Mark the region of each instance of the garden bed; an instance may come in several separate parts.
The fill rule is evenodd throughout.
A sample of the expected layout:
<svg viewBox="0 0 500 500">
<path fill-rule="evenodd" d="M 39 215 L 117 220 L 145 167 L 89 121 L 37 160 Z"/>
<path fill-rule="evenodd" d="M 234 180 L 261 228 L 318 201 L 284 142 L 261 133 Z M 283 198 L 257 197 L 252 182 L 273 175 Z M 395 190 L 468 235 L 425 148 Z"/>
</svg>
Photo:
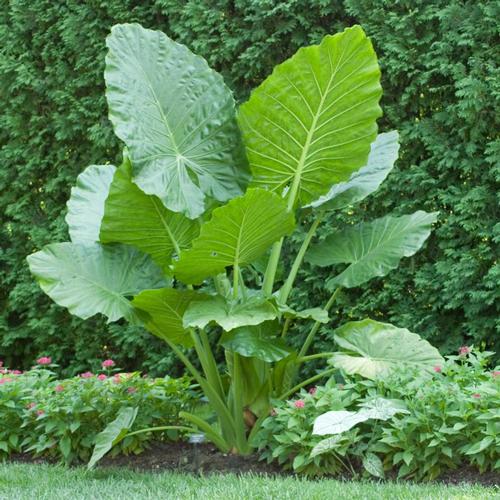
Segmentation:
<svg viewBox="0 0 500 500">
<path fill-rule="evenodd" d="M 267 475 L 294 476 L 292 472 L 283 471 L 277 464 L 269 464 L 258 460 L 257 455 L 241 456 L 221 453 L 213 446 L 209 444 L 198 445 L 194 446 L 183 442 L 170 443 L 154 442 L 149 449 L 138 455 L 121 455 L 114 457 L 106 457 L 100 463 L 100 468 L 121 468 L 144 472 L 154 471 L 159 472 L 167 471 L 194 474 L 230 473 L 239 474 L 249 473 Z M 486 472 L 481 474 L 471 466 L 465 466 L 444 473 L 434 482 L 448 484 L 460 484 L 465 482 L 485 486 L 500 486 L 500 472 Z M 41 458 L 35 458 L 28 454 L 12 454 L 10 461 L 15 462 L 38 464 L 56 463 L 58 461 Z M 334 476 L 338 479 L 353 479 L 352 475 L 345 473 L 341 476 Z M 389 479 L 394 479 L 396 474 L 388 474 Z"/>
</svg>

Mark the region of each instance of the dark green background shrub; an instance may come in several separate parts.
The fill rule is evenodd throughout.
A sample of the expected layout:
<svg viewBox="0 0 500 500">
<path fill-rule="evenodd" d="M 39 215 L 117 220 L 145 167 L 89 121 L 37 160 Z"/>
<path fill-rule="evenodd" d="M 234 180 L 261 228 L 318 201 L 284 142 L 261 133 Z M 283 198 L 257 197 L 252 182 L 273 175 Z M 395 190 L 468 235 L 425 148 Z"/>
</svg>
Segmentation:
<svg viewBox="0 0 500 500">
<path fill-rule="evenodd" d="M 347 211 L 342 215 L 353 222 L 391 211 L 406 213 L 419 209 L 441 212 L 438 226 L 423 252 L 408 260 L 385 279 L 341 295 L 336 311 L 348 311 L 351 319 L 368 315 L 410 328 L 449 352 L 464 344 L 485 344 L 500 353 L 498 292 L 499 268 L 494 253 L 499 237 L 497 184 L 499 177 L 500 143 L 498 136 L 500 98 L 497 41 L 500 7 L 496 1 L 414 1 L 347 0 L 343 2 L 287 0 L 204 1 L 150 0 L 139 2 L 123 0 L 89 1 L 3 0 L 0 10 L 0 90 L 2 97 L 0 124 L 0 357 L 13 366 L 26 368 L 38 355 L 49 354 L 71 374 L 88 368 L 110 353 L 124 369 L 140 368 L 151 373 L 179 373 L 179 367 L 160 341 L 134 328 L 118 324 L 106 325 L 100 317 L 84 323 L 55 305 L 38 289 L 28 272 L 24 257 L 50 241 L 67 239 L 64 220 L 65 204 L 77 174 L 88 164 L 117 160 L 121 149 L 110 128 L 103 92 L 104 40 L 113 23 L 134 21 L 163 31 L 205 57 L 215 69 L 220 70 L 240 100 L 271 71 L 272 67 L 303 46 L 355 23 L 361 24 L 373 41 L 382 66 L 384 93 L 381 130 L 400 129 L 402 141 L 401 157 L 383 189 L 354 212 Z M 300 277 L 307 285 L 303 295 L 293 299 L 319 306 L 325 276 L 306 271 Z M 330 343 L 326 328 L 317 342 Z"/>
</svg>

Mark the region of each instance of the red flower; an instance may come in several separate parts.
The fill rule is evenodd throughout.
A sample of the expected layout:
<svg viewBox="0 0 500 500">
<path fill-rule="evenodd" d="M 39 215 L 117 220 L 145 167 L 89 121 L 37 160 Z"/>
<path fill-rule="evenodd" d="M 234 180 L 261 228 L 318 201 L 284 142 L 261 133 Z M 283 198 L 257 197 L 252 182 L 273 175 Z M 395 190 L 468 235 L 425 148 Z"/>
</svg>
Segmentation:
<svg viewBox="0 0 500 500">
<path fill-rule="evenodd" d="M 102 380 L 100 381 L 105 380 L 107 379 L 107 376 L 104 374 L 99 374 L 97 377 L 97 379 Z"/>
<path fill-rule="evenodd" d="M 21 375 L 23 372 L 19 370 L 11 370 L 10 373 L 14 375 Z"/>
<path fill-rule="evenodd" d="M 102 367 L 105 368 L 110 368 L 114 366 L 115 366 L 115 362 L 111 359 L 107 359 L 102 362 Z"/>
<path fill-rule="evenodd" d="M 40 416 L 44 414 L 45 413 L 44 410 L 37 410 L 36 413 L 37 416 Z"/>
<path fill-rule="evenodd" d="M 295 409 L 296 408 L 303 408 L 305 406 L 305 402 L 302 400 L 298 400 L 294 402 Z"/>
<path fill-rule="evenodd" d="M 53 362 L 52 361 L 51 357 L 41 357 L 37 360 L 37 364 L 42 365 L 49 365 Z"/>
<path fill-rule="evenodd" d="M 443 372 L 442 371 L 442 370 L 441 366 L 440 366 L 437 365 L 433 367 L 434 372 L 439 373 Z"/>
<path fill-rule="evenodd" d="M 481 395 L 479 393 L 475 393 L 471 395 L 473 396 L 472 397 L 477 399 L 481 398 Z"/>
<path fill-rule="evenodd" d="M 64 386 L 60 384 L 56 386 L 54 390 L 57 392 L 62 392 L 64 390 Z"/>
<path fill-rule="evenodd" d="M 469 354 L 470 354 L 471 350 L 468 346 L 461 346 L 458 351 L 458 352 L 460 356 L 465 356 Z"/>
<path fill-rule="evenodd" d="M 32 402 L 26 405 L 27 410 L 28 409 L 33 409 L 36 405 L 36 403 Z"/>
<path fill-rule="evenodd" d="M 93 373 L 91 372 L 85 372 L 80 375 L 81 378 L 85 378 L 86 379 L 91 378 L 93 377 Z"/>
</svg>

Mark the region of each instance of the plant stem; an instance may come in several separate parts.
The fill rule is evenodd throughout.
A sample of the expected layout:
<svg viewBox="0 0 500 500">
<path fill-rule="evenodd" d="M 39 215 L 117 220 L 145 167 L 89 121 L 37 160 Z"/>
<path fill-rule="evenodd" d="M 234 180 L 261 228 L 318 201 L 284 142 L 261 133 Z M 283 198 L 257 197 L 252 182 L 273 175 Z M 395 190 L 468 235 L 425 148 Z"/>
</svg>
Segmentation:
<svg viewBox="0 0 500 500">
<path fill-rule="evenodd" d="M 321 325 L 320 321 L 316 321 L 310 331 L 298 355 L 298 358 L 301 358 L 305 356 L 313 340 L 315 335 L 319 329 Z M 333 304 L 337 296 L 341 289 L 339 286 L 332 294 L 330 298 L 324 307 L 327 312 Z"/>
<path fill-rule="evenodd" d="M 243 415 L 243 400 L 242 398 L 244 390 L 241 369 L 241 364 L 239 354 L 235 352 L 233 355 L 232 372 L 233 406 L 233 417 L 235 421 L 236 429 L 235 427 L 236 441 L 239 450 L 245 455 L 249 451 Z"/>
<path fill-rule="evenodd" d="M 152 432 L 166 430 L 183 430 L 192 432 L 196 432 L 199 430 L 193 427 L 181 426 L 169 425 L 171 426 L 162 426 L 143 429 L 132 432 L 127 434 L 125 437 L 127 437 L 139 434 L 148 432 Z"/>
<path fill-rule="evenodd" d="M 278 399 L 285 399 L 299 390 L 303 387 L 308 385 L 313 382 L 323 377 L 332 373 L 336 370 L 336 368 L 332 368 L 324 371 L 302 382 L 280 396 L 279 397 Z"/>
<path fill-rule="evenodd" d="M 290 317 L 286 318 L 284 324 L 281 335 L 281 338 L 284 338 L 286 335 L 290 324 L 292 319 L 293 318 Z"/>
<path fill-rule="evenodd" d="M 311 355 L 296 359 L 296 362 L 300 364 L 311 360 L 316 359 L 330 357 L 335 353 L 331 352 L 322 352 L 324 353 L 319 353 Z"/>
<path fill-rule="evenodd" d="M 271 253 L 265 273 L 262 288 L 263 293 L 268 296 L 272 295 L 274 282 L 277 269 L 284 239 L 285 238 L 281 238 L 280 240 L 274 243 L 272 248 Z"/>
<path fill-rule="evenodd" d="M 239 266 L 237 262 L 235 262 L 233 266 L 233 299 L 237 299 L 238 295 L 238 285 L 240 273 L 239 270 Z"/>
<path fill-rule="evenodd" d="M 278 301 L 279 303 L 284 304 L 286 303 L 299 270 L 304 258 L 306 252 L 315 233 L 317 228 L 322 220 L 318 217 L 313 223 L 305 237 L 294 261 L 291 269 L 287 279 L 280 291 Z"/>
</svg>

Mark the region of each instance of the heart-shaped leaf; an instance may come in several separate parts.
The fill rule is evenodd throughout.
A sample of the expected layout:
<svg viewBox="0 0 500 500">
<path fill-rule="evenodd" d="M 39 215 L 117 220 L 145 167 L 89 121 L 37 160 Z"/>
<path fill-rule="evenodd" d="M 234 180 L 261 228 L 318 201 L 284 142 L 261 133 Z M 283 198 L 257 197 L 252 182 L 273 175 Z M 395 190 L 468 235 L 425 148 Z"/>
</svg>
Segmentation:
<svg viewBox="0 0 500 500">
<path fill-rule="evenodd" d="M 195 218 L 205 211 L 205 196 L 221 201 L 226 201 L 242 193 L 241 184 L 245 185 L 248 177 L 235 115 L 235 103 L 230 91 L 219 74 L 209 68 L 205 60 L 169 38 L 162 32 L 145 29 L 137 24 L 120 24 L 114 26 L 106 42 L 108 49 L 105 72 L 106 90 L 110 119 L 117 135 L 128 147 L 133 165 L 134 181 L 145 193 L 157 196 L 168 209 Z"/>
<path fill-rule="evenodd" d="M 410 367 L 422 370 L 431 370 L 435 366 L 442 365 L 443 359 L 436 348 L 432 346 L 418 335 L 403 328 L 399 328 L 390 324 L 364 319 L 365 320 L 347 323 L 336 330 L 334 337 L 336 344 L 345 352 L 335 352 L 330 361 L 334 366 L 344 370 L 347 374 L 358 374 L 370 379 L 375 379 L 384 377 L 396 367 Z"/>
<path fill-rule="evenodd" d="M 162 287 L 167 284 L 160 270 L 148 256 L 131 247 L 123 245 L 103 246 L 96 243 L 85 245 L 65 242 L 48 245 L 41 250 L 27 257 L 31 273 L 35 276 L 42 290 L 58 304 L 67 308 L 69 312 L 85 320 L 99 312 L 108 317 L 108 323 L 124 317 L 131 322 L 138 322 L 133 307 L 128 298 L 137 294 L 142 290 Z"/>
<path fill-rule="evenodd" d="M 341 263 L 351 263 L 341 274 L 326 282 L 329 289 L 340 285 L 349 288 L 358 286 L 377 276 L 384 276 L 391 270 L 397 267 L 401 258 L 413 255 L 419 250 L 431 232 L 431 227 L 437 218 L 437 213 L 428 213 L 419 211 L 412 214 L 399 217 L 386 216 L 369 223 L 362 223 L 356 226 L 339 231 L 329 236 L 321 243 L 311 248 L 306 255 L 306 260 L 314 265 L 325 266 Z"/>
<path fill-rule="evenodd" d="M 301 206 L 311 202 L 329 191 L 331 185 L 348 179 L 351 173 L 366 164 L 371 142 L 375 139 L 377 130 L 376 119 L 382 114 L 378 103 L 381 96 L 380 73 L 375 53 L 369 40 L 358 25 L 333 36 L 326 36 L 319 45 L 302 48 L 290 59 L 275 67 L 273 72 L 251 95 L 249 101 L 240 107 L 239 119 L 253 176 L 252 185 L 262 186 L 282 194 L 285 188 L 290 188 L 289 195 L 293 203 L 298 199 Z"/>
<path fill-rule="evenodd" d="M 249 189 L 244 196 L 232 200 L 226 205 L 218 208 L 213 211 L 211 220 L 203 224 L 199 236 L 193 241 L 192 248 L 181 252 L 181 257 L 174 267 L 175 277 L 187 284 L 200 284 L 206 277 L 213 276 L 225 271 L 226 266 L 239 266 L 251 264 L 269 248 L 271 244 L 292 231 L 294 227 L 294 216 L 286 210 L 286 205 L 282 198 L 273 193 L 260 189 Z"/>
</svg>

